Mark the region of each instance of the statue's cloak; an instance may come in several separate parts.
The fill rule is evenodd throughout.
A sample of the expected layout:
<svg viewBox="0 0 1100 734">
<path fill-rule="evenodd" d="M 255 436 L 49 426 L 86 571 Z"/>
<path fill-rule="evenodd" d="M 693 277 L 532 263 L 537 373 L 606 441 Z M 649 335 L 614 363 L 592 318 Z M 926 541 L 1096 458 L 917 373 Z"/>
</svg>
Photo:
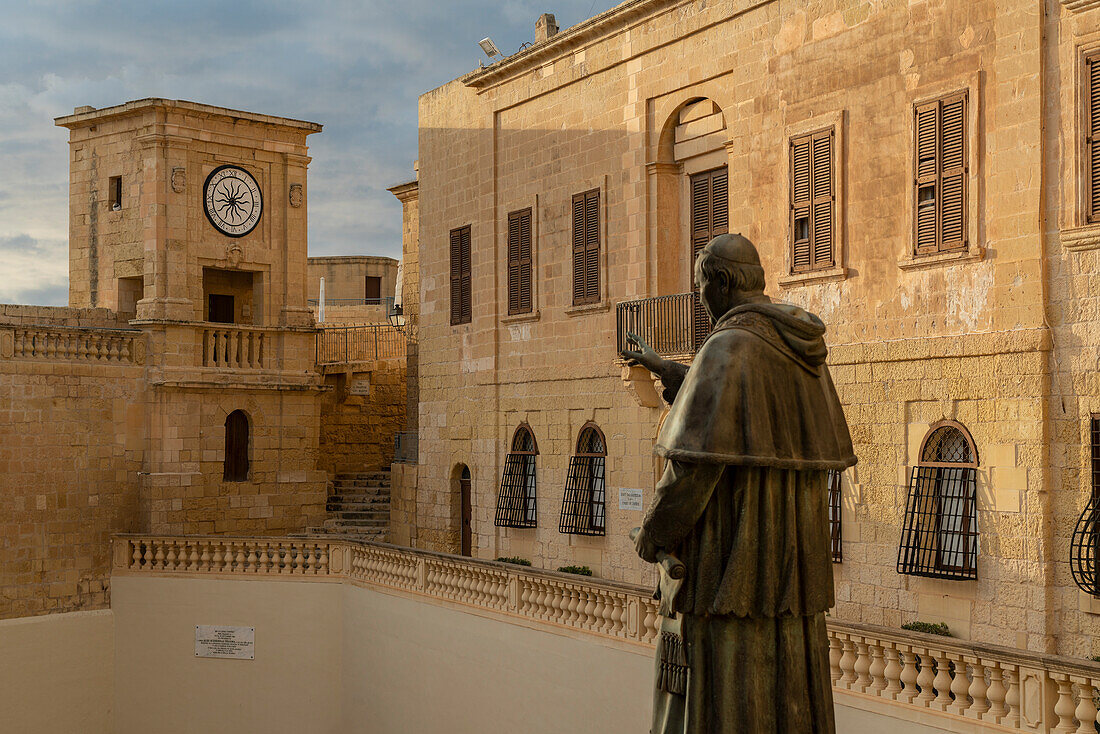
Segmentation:
<svg viewBox="0 0 1100 734">
<path fill-rule="evenodd" d="M 763 301 L 737 307 L 721 318 L 689 367 L 663 375 L 666 399 L 673 404 L 658 437 L 656 451 L 668 460 L 641 528 L 653 544 L 680 557 L 688 571 L 672 607 L 683 616 L 683 641 L 689 673 L 684 695 L 656 687 L 652 734 L 789 734 L 833 734 L 834 728 L 824 612 L 834 603 L 826 487 L 827 470 L 842 470 L 856 462 L 845 418 L 826 365 L 825 328 L 818 318 L 797 307 Z M 658 647 L 657 669 L 670 657 Z"/>
<path fill-rule="evenodd" d="M 845 418 L 825 361 L 827 352 L 823 337 L 826 328 L 816 316 L 790 304 L 752 303 L 736 307 L 722 317 L 700 349 L 679 390 L 658 437 L 656 451 L 664 458 L 691 462 L 798 469 L 841 470 L 857 463 Z"/>
</svg>

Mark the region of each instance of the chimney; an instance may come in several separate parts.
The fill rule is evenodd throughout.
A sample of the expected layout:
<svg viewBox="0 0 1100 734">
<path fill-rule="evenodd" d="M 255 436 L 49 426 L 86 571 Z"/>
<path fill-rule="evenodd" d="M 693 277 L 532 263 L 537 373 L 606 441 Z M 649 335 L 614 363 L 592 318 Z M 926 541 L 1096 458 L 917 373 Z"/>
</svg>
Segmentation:
<svg viewBox="0 0 1100 734">
<path fill-rule="evenodd" d="M 545 41 L 556 35 L 559 30 L 554 14 L 544 13 L 537 20 L 535 26 L 535 43 L 537 44 Z"/>
</svg>

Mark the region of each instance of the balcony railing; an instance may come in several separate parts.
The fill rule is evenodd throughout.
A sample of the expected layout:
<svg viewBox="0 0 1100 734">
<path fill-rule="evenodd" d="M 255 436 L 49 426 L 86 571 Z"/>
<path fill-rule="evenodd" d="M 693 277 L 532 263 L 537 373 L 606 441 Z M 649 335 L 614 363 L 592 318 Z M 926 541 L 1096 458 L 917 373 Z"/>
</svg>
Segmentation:
<svg viewBox="0 0 1100 734">
<path fill-rule="evenodd" d="M 145 343 L 141 330 L 125 329 L 110 329 L 90 327 L 68 327 L 51 325 L 16 326 L 5 334 L 0 335 L 0 355 L 26 360 L 143 364 L 145 357 Z"/>
<path fill-rule="evenodd" d="M 364 541 L 280 538 L 164 537 L 129 535 L 114 538 L 113 574 L 258 579 L 275 577 L 303 582 L 340 581 L 362 587 L 387 589 L 429 602 L 467 607 L 505 622 L 519 618 L 526 624 L 543 624 L 601 637 L 654 645 L 659 629 L 656 604 L 648 588 Z M 830 671 L 837 704 L 929 726 L 939 732 L 1095 732 L 1098 715 L 1095 700 L 1100 684 L 1100 665 L 1090 661 L 1036 653 L 1013 648 L 829 619 Z"/>
<path fill-rule="evenodd" d="M 316 363 L 323 364 L 358 362 L 382 359 L 404 358 L 406 354 L 406 338 L 404 334 L 388 324 L 374 324 L 362 326 L 325 326 L 318 333 L 316 343 Z"/>
<path fill-rule="evenodd" d="M 418 461 L 418 433 L 414 432 L 400 432 L 395 434 L 394 439 L 394 463 L 399 463 L 416 464 Z"/>
<path fill-rule="evenodd" d="M 394 302 L 394 297 L 389 296 L 388 297 L 349 299 L 334 299 L 326 298 L 325 303 L 326 307 L 333 306 L 385 306 L 387 311 L 391 310 Z M 319 306 L 321 300 L 317 299 L 308 299 L 308 305 L 313 306 Z"/>
<path fill-rule="evenodd" d="M 202 332 L 202 344 L 203 366 L 231 369 L 262 369 L 265 365 L 265 350 L 267 338 L 265 331 L 270 331 L 260 327 L 222 327 L 206 326 Z"/>
<path fill-rule="evenodd" d="M 663 356 L 679 356 L 694 355 L 711 330 L 711 322 L 700 302 L 696 293 L 684 293 L 618 303 L 616 310 L 617 334 L 617 347 L 619 352 L 635 348 L 627 342 L 627 333 L 633 333 L 641 337 L 657 352 Z"/>
</svg>

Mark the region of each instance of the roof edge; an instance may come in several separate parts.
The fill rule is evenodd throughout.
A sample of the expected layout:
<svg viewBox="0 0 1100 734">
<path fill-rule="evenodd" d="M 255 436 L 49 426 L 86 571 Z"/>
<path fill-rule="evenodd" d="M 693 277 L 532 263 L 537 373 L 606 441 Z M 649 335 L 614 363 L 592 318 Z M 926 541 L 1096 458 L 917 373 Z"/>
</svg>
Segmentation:
<svg viewBox="0 0 1100 734">
<path fill-rule="evenodd" d="M 55 125 L 71 129 L 83 126 L 100 120 L 131 115 L 147 108 L 175 108 L 192 112 L 223 117 L 257 123 L 304 130 L 308 134 L 319 132 L 324 128 L 321 124 L 302 120 L 250 112 L 183 100 L 174 100 L 154 97 L 134 100 L 104 108 L 89 110 L 55 118 Z"/>
</svg>

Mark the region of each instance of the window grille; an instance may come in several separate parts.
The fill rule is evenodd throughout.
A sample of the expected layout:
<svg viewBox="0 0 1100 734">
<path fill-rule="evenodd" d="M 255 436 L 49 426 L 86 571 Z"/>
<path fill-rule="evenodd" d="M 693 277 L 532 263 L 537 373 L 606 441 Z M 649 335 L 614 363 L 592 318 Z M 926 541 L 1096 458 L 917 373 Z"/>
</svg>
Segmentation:
<svg viewBox="0 0 1100 734">
<path fill-rule="evenodd" d="M 1075 582 L 1080 589 L 1094 596 L 1100 596 L 1100 576 L 1097 569 L 1097 562 L 1100 557 L 1100 415 L 1092 415 L 1089 428 L 1091 491 L 1091 497 L 1079 519 L 1071 539 L 1071 571 Z"/>
<path fill-rule="evenodd" d="M 560 533 L 600 536 L 605 534 L 606 519 L 605 486 L 606 444 L 603 435 L 596 426 L 589 424 L 583 428 L 578 440 L 576 455 L 571 457 L 559 526 Z"/>
<path fill-rule="evenodd" d="M 828 474 L 827 482 L 830 538 L 832 562 L 837 563 L 842 562 L 841 508 L 841 472 L 832 469 Z"/>
<path fill-rule="evenodd" d="M 899 553 L 897 571 L 903 574 L 949 579 L 973 579 L 977 577 L 978 530 L 976 508 L 976 477 L 977 455 L 972 442 L 962 426 L 951 422 L 945 422 L 933 427 L 925 438 L 919 464 L 913 467 Z"/>
<path fill-rule="evenodd" d="M 521 425 L 516 431 L 513 437 L 511 451 L 506 457 L 496 509 L 495 526 L 521 528 L 536 527 L 537 522 L 536 503 L 536 463 L 537 449 L 533 435 L 528 427 Z"/>
</svg>

